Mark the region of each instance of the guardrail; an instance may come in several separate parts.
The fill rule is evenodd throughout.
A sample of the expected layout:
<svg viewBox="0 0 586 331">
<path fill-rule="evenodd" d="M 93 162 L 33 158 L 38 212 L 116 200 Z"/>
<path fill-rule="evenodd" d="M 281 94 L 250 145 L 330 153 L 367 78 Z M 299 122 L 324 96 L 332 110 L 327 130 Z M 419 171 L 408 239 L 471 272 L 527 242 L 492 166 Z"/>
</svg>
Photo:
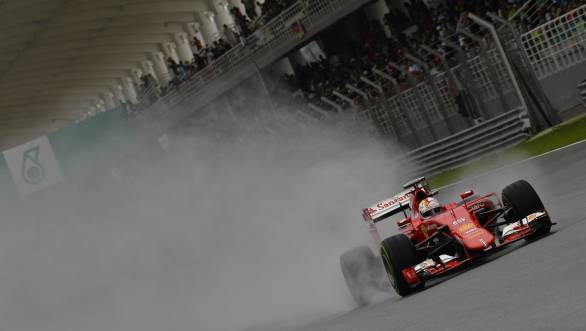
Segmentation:
<svg viewBox="0 0 586 331">
<path fill-rule="evenodd" d="M 455 165 L 459 165 L 485 154 L 517 143 L 529 137 L 528 130 L 530 126 L 526 111 L 518 108 L 498 116 L 465 130 L 409 152 L 402 156 L 402 162 L 410 164 L 413 174 L 429 174 L 443 170 Z"/>
<path fill-rule="evenodd" d="M 582 102 L 585 107 L 586 107 L 586 79 L 582 81 L 577 85 L 577 86 Z"/>
<path fill-rule="evenodd" d="M 526 33 L 521 36 L 522 44 L 537 75 L 541 79 L 556 74 L 580 63 L 586 61 L 586 4 L 582 6 L 540 26 Z"/>
</svg>

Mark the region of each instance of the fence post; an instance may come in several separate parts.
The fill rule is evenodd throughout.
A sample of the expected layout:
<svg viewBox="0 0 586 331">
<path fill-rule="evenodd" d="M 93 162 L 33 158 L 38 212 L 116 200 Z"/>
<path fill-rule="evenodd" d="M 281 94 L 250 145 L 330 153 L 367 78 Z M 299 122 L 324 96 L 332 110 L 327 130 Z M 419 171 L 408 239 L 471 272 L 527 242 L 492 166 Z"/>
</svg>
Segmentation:
<svg viewBox="0 0 586 331">
<path fill-rule="evenodd" d="M 337 91 L 333 91 L 332 94 L 345 101 L 349 104 L 351 108 L 356 108 L 356 105 L 355 105 L 353 100 L 347 96 Z"/>
<path fill-rule="evenodd" d="M 326 97 L 322 96 L 320 100 L 328 104 L 337 110 L 337 112 L 341 113 L 342 111 L 342 107 L 338 104 L 332 100 Z"/>
<path fill-rule="evenodd" d="M 384 94 L 384 92 L 381 86 L 378 84 L 374 82 L 363 76 L 361 76 L 360 79 L 363 82 L 376 89 L 379 93 Z"/>
<path fill-rule="evenodd" d="M 428 47 L 429 46 L 422 45 L 422 49 L 427 52 L 437 57 L 441 60 L 441 65 L 443 69 L 448 81 L 452 84 L 456 86 L 461 86 L 461 83 L 455 75 L 449 66 L 447 61 L 445 55 L 435 50 Z M 461 116 L 470 127 L 473 123 L 470 117 L 466 117 Z M 457 103 L 455 107 L 458 107 Z M 456 103 L 456 100 L 453 101 Z"/>
<path fill-rule="evenodd" d="M 308 103 L 307 106 L 321 115 L 325 118 L 330 118 L 330 116 L 327 111 L 320 107 L 312 103 Z"/>
<path fill-rule="evenodd" d="M 526 52 L 521 39 L 518 33 L 511 23 L 495 15 L 489 13 L 488 16 L 507 27 L 512 37 L 512 42 L 516 44 L 513 50 L 509 50 L 509 54 L 514 52 L 517 56 L 511 56 L 512 61 L 520 75 L 521 81 L 525 87 L 526 94 L 528 94 L 530 101 L 534 102 L 538 112 L 545 121 L 548 127 L 561 122 L 561 119 L 557 110 L 554 108 L 549 99 L 544 93 L 542 87 Z M 533 112 L 533 109 L 528 109 L 529 113 Z"/>
<path fill-rule="evenodd" d="M 368 95 L 363 91 L 349 84 L 346 84 L 346 88 L 362 96 L 365 100 L 369 100 Z"/>
<path fill-rule="evenodd" d="M 490 33 L 495 43 L 497 49 L 502 59 L 508 74 L 512 79 L 512 83 L 515 91 L 521 103 L 521 107 L 526 113 L 528 110 L 526 101 L 522 93 L 519 85 L 516 79 L 510 62 L 505 51 L 498 35 L 494 26 L 488 22 L 475 15 L 471 13 L 468 13 L 468 17 L 477 24 L 487 29 Z"/>
<path fill-rule="evenodd" d="M 469 60 L 462 49 L 457 45 L 449 41 L 444 39 L 440 39 L 445 45 L 451 48 L 456 52 L 456 56 L 459 63 L 463 70 L 464 74 L 464 80 L 466 84 L 466 88 L 464 88 L 472 93 L 466 93 L 466 102 L 468 106 L 471 113 L 475 112 L 481 116 L 487 117 L 487 111 L 483 101 L 481 99 L 480 88 L 477 81 L 475 80 L 472 72 L 468 63 Z M 451 76 L 457 80 L 454 81 L 459 82 L 459 80 L 455 76 Z"/>
<path fill-rule="evenodd" d="M 469 38 L 475 42 L 479 46 L 480 52 L 480 57 L 487 67 L 488 75 L 489 78 L 493 87 L 497 93 L 499 101 L 504 112 L 505 112 L 511 109 L 507 102 L 501 85 L 498 81 L 498 77 L 496 69 L 487 51 L 486 41 L 476 36 L 465 29 L 459 27 L 458 32 Z"/>
</svg>

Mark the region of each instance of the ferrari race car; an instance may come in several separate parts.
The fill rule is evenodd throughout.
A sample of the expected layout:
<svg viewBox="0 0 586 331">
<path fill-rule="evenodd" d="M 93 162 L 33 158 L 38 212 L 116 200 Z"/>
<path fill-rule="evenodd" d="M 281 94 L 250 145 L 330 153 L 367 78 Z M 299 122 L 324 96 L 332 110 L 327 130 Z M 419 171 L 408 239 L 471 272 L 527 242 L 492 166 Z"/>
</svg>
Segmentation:
<svg viewBox="0 0 586 331">
<path fill-rule="evenodd" d="M 404 191 L 363 210 L 363 218 L 376 245 L 380 250 L 378 258 L 368 246 L 357 247 L 343 254 L 340 259 L 343 276 L 355 301 L 360 304 L 368 303 L 369 288 L 383 289 L 392 287 L 398 295 L 404 296 L 424 287 L 426 281 L 459 269 L 479 258 L 485 256 L 519 240 L 534 240 L 550 232 L 553 224 L 539 196 L 528 182 L 523 180 L 512 183 L 502 190 L 502 202 L 495 193 L 478 196 L 472 190 L 461 193 L 460 200 L 442 205 L 434 197 L 438 192 L 430 189 L 425 178 L 419 178 L 404 185 Z M 403 217 L 396 223 L 401 233 L 382 240 L 375 224 L 400 213 Z M 381 276 L 387 273 L 388 281 Z"/>
</svg>

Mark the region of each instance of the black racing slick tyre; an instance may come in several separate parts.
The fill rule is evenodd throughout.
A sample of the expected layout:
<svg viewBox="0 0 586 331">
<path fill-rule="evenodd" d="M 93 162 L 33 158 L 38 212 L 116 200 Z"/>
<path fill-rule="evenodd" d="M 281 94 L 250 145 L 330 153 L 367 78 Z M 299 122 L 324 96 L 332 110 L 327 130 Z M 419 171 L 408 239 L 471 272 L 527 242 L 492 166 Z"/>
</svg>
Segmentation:
<svg viewBox="0 0 586 331">
<path fill-rule="evenodd" d="M 511 211 L 507 213 L 506 218 L 509 221 L 522 219 L 529 215 L 538 211 L 543 211 L 545 208 L 540 198 L 532 186 L 526 180 L 519 180 L 505 187 L 502 191 L 502 200 L 505 207 L 511 207 Z M 535 238 L 550 232 L 551 226 L 550 222 L 542 226 L 533 234 L 526 239 L 530 240 L 535 239 Z"/>
<path fill-rule="evenodd" d="M 385 239 L 381 244 L 381 256 L 391 285 L 399 296 L 405 296 L 424 286 L 423 282 L 415 286 L 410 286 L 407 282 L 402 272 L 403 269 L 414 266 L 422 262 L 423 260 L 416 250 L 415 247 L 409 238 L 403 234 L 398 234 Z"/>
<path fill-rule="evenodd" d="M 340 258 L 340 263 L 344 279 L 351 294 L 355 302 L 360 306 L 367 305 L 373 302 L 373 292 L 379 292 L 383 289 L 381 285 L 381 279 L 384 279 L 384 273 L 382 265 L 379 259 L 368 246 L 359 246 L 342 254 Z"/>
</svg>

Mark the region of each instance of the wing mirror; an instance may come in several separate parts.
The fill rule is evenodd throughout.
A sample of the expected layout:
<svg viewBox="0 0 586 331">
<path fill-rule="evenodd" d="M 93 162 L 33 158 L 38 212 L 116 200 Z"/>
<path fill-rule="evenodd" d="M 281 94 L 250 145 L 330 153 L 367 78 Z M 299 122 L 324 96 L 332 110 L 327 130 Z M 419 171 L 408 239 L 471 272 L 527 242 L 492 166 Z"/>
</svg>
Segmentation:
<svg viewBox="0 0 586 331">
<path fill-rule="evenodd" d="M 474 191 L 473 190 L 470 190 L 466 191 L 460 194 L 461 199 L 464 200 L 467 198 L 468 198 L 474 195 Z"/>
<path fill-rule="evenodd" d="M 410 223 L 410 219 L 408 218 L 404 218 L 406 219 L 403 219 L 397 222 L 398 227 L 401 228 L 402 228 L 406 226 Z"/>
</svg>

